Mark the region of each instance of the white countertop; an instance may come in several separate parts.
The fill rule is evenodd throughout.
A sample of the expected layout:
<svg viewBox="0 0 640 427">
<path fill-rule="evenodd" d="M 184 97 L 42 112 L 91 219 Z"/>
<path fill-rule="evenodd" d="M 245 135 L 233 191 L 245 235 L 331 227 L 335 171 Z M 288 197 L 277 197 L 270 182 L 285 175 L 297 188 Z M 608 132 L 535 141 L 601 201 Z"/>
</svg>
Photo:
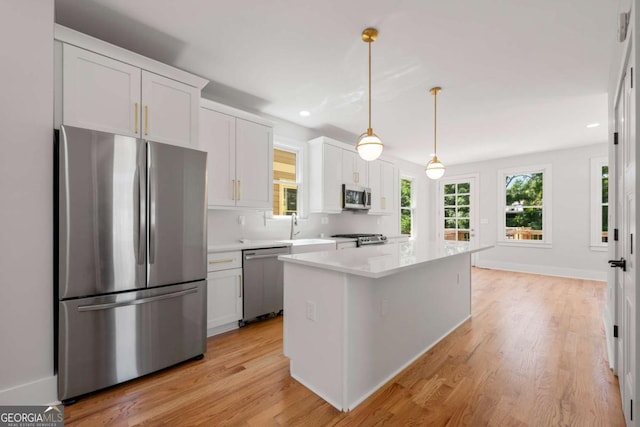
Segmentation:
<svg viewBox="0 0 640 427">
<path fill-rule="evenodd" d="M 208 245 L 208 253 L 213 253 L 230 251 L 245 250 L 276 247 L 286 247 L 291 246 L 291 243 L 285 243 L 272 240 L 247 240 L 241 241 L 220 243 Z"/>
<path fill-rule="evenodd" d="M 314 245 L 332 243 L 334 244 L 338 241 L 355 241 L 355 239 L 323 238 L 298 238 L 300 239 L 288 240 L 247 240 L 215 244 L 208 246 L 208 253 L 213 253 L 231 251 L 256 249 L 276 247 L 284 247 L 297 246 Z"/>
<path fill-rule="evenodd" d="M 375 245 L 338 251 L 316 252 L 292 255 L 282 255 L 277 258 L 283 261 L 347 273 L 372 278 L 379 278 L 394 274 L 407 269 L 448 257 L 461 254 L 468 254 L 492 248 L 492 245 L 484 245 L 472 246 L 464 242 L 432 242 L 410 241 L 404 243 L 389 245 Z"/>
</svg>

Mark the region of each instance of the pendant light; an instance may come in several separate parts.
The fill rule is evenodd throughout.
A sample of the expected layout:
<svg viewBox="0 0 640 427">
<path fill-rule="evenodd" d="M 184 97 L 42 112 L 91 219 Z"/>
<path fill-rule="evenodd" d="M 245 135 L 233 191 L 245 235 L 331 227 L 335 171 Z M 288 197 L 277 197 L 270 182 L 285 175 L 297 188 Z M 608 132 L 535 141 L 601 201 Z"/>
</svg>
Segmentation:
<svg viewBox="0 0 640 427">
<path fill-rule="evenodd" d="M 368 65 L 369 69 L 368 80 L 368 111 L 369 123 L 367 131 L 359 136 L 356 148 L 360 157 L 367 161 L 372 161 L 378 158 L 381 154 L 383 150 L 383 145 L 380 139 L 373 131 L 371 125 L 371 44 L 378 38 L 378 31 L 374 28 L 366 28 L 362 34 L 362 40 L 368 44 L 369 60 Z"/>
<path fill-rule="evenodd" d="M 434 87 L 429 90 L 434 97 L 434 128 L 433 157 L 431 161 L 427 165 L 425 171 L 428 177 L 435 180 L 440 179 L 444 175 L 445 171 L 445 167 L 439 160 L 437 156 L 436 145 L 436 136 L 437 114 L 437 94 L 443 89 L 440 87 Z"/>
</svg>

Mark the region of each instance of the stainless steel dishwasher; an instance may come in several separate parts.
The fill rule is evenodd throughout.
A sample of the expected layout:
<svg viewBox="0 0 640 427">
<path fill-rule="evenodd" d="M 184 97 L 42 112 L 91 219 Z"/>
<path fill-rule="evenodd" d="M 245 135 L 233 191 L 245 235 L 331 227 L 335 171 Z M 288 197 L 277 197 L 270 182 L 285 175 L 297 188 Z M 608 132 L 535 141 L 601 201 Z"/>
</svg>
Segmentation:
<svg viewBox="0 0 640 427">
<path fill-rule="evenodd" d="M 278 255 L 289 254 L 289 246 L 261 249 L 247 250 L 243 251 L 243 318 L 241 324 L 261 316 L 280 312 L 283 308 L 283 262 L 277 259 Z"/>
</svg>

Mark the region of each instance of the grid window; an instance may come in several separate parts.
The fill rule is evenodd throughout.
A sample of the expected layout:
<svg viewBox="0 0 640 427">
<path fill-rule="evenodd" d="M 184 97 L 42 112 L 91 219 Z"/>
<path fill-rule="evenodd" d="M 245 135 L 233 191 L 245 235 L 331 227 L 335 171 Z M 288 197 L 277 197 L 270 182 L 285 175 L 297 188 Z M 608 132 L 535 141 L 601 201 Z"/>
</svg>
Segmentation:
<svg viewBox="0 0 640 427">
<path fill-rule="evenodd" d="M 608 200 L 609 186 L 609 175 L 608 158 L 604 156 L 591 159 L 591 229 L 590 246 L 592 250 L 606 251 L 608 242 L 609 210 Z"/>
<path fill-rule="evenodd" d="M 273 179 L 273 215 L 281 216 L 290 215 L 294 213 L 298 214 L 299 191 L 298 170 L 297 164 L 298 156 L 296 152 L 277 148 L 274 148 Z"/>
<path fill-rule="evenodd" d="M 413 233 L 413 203 L 412 199 L 413 194 L 412 192 L 413 182 L 409 179 L 402 178 L 401 181 L 400 213 L 400 230 L 401 234 L 411 236 Z"/>
<path fill-rule="evenodd" d="M 541 247 L 551 247 L 552 225 L 551 215 L 552 187 L 551 165 L 542 165 L 504 170 L 498 171 L 498 203 L 503 206 L 499 209 L 498 228 L 498 239 L 501 244 L 510 244 L 522 246 L 531 245 Z"/>
</svg>

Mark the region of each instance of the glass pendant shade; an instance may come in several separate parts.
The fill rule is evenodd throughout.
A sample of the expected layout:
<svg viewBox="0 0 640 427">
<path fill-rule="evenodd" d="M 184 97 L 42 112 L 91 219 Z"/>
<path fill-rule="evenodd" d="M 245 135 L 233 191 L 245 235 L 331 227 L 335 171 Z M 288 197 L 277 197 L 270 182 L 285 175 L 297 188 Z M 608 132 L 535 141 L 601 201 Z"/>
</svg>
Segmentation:
<svg viewBox="0 0 640 427">
<path fill-rule="evenodd" d="M 433 157 L 431 161 L 426 165 L 425 171 L 428 178 L 436 180 L 441 178 L 445 172 L 445 167 L 439 160 L 436 153 L 437 127 L 437 94 L 443 89 L 440 87 L 434 87 L 429 90 L 434 97 L 434 118 L 433 153 Z"/>
<path fill-rule="evenodd" d="M 427 173 L 428 178 L 433 179 L 440 179 L 444 175 L 446 167 L 438 160 L 437 156 L 434 156 L 432 160 L 428 163 L 425 169 L 426 175 Z"/>
<path fill-rule="evenodd" d="M 360 157 L 364 160 L 368 161 L 372 161 L 378 158 L 381 154 L 383 150 L 383 144 L 378 136 L 371 132 L 361 134 L 359 138 L 357 143 L 356 148 Z"/>
</svg>

